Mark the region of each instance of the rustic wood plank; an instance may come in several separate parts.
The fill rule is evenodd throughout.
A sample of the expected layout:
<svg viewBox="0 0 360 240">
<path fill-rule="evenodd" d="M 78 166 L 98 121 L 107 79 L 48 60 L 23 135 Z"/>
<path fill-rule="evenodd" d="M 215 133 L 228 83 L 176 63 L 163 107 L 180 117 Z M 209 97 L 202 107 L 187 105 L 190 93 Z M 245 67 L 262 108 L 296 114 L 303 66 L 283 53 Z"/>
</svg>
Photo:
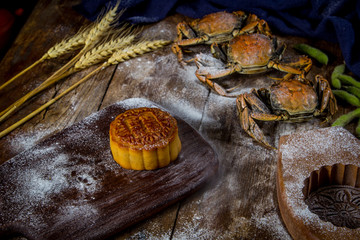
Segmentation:
<svg viewBox="0 0 360 240">
<path fill-rule="evenodd" d="M 29 150 L 23 152 L 0 166 L 0 187 L 1 197 L 0 206 L 3 210 L 0 214 L 0 238 L 10 234 L 21 234 L 30 239 L 101 239 L 110 235 L 152 215 L 169 206 L 195 191 L 217 172 L 218 162 L 215 152 L 210 146 L 192 127 L 182 120 L 176 117 L 179 131 L 179 136 L 182 142 L 182 150 L 177 159 L 168 166 L 152 171 L 139 171 L 123 169 L 114 161 L 109 146 L 109 126 L 118 114 L 122 113 L 129 109 L 140 107 L 159 107 L 146 99 L 130 99 L 113 105 L 96 113 L 48 138 Z M 195 139 L 195 143 L 190 142 Z"/>
<path fill-rule="evenodd" d="M 221 237 L 247 239 L 289 239 L 288 234 L 279 215 L 275 189 L 276 152 L 265 149 L 250 138 L 240 127 L 234 98 L 222 98 L 201 83 L 194 75 L 196 68 L 193 62 L 184 67 L 179 64 L 168 46 L 161 50 L 153 52 L 103 70 L 75 91 L 5 138 L 0 139 L 1 163 L 55 132 L 82 119 L 91 113 L 122 100 L 132 97 L 140 97 L 148 99 L 170 110 L 199 131 L 217 152 L 220 162 L 220 174 L 203 189 L 187 199 L 136 225 L 115 235 L 112 239 L 146 239 L 150 238 L 173 239 L 192 239 L 196 237 L 207 237 L 213 239 Z M 0 81 L 4 81 L 42 55 L 44 51 L 69 33 L 75 33 L 78 27 L 88 22 L 70 9 L 72 4 L 67 1 L 61 4 L 56 1 L 49 2 L 41 0 L 14 44 L 0 65 Z M 279 39 L 287 44 L 286 58 L 300 54 L 291 48 L 294 43 L 304 42 L 325 50 L 330 56 L 330 65 L 324 66 L 315 63 L 309 75 L 313 77 L 318 73 L 323 74 L 328 80 L 334 67 L 343 61 L 338 45 L 319 40 L 278 35 Z M 50 61 L 38 67 L 17 83 L 18 91 L 10 88 L 4 93 L 0 93 L 0 109 L 40 82 L 68 59 L 64 58 L 57 61 Z M 274 71 L 265 74 L 245 75 L 234 74 L 220 83 L 230 87 L 240 83 L 240 87 L 233 93 L 237 94 L 249 91 L 253 88 L 268 87 L 274 82 L 267 76 L 280 77 L 282 73 Z M 259 123 L 270 143 L 276 146 L 280 135 L 322 127 L 319 120 L 315 119 L 305 123 Z M 37 98 L 2 125 L 4 127 L 24 116 L 86 74 L 89 69 L 73 76 L 49 90 L 41 97 Z M 175 14 L 158 23 L 146 26 L 144 35 L 170 40 L 175 39 L 177 23 L 187 18 Z M 187 53 L 189 57 L 200 51 L 209 55 L 208 46 L 191 48 L 195 53 Z M 354 108 L 339 103 L 340 109 L 335 117 Z M 351 125 L 346 127 L 353 131 L 355 126 Z M 52 20 L 47 21 L 50 15 Z"/>
</svg>

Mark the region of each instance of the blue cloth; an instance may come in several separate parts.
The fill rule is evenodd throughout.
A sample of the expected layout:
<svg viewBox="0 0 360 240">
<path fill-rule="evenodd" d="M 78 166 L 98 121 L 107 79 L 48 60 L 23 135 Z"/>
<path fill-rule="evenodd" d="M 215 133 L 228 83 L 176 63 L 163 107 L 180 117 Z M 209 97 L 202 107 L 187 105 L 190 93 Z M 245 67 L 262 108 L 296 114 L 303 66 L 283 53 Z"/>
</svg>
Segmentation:
<svg viewBox="0 0 360 240">
<path fill-rule="evenodd" d="M 233 11 L 240 10 L 252 13 L 267 21 L 274 32 L 279 32 L 288 35 L 300 36 L 310 38 L 321 39 L 332 42 L 337 42 L 340 47 L 347 66 L 353 73 L 360 77 L 360 0 L 249 0 L 185 0 L 181 1 L 175 0 L 120 0 L 120 8 L 126 8 L 127 10 L 120 20 L 140 24 L 157 22 L 174 13 L 179 13 L 194 18 L 200 18 L 205 15 L 213 12 L 222 11 Z M 83 0 L 76 10 L 91 20 L 95 20 L 103 8 L 109 4 L 115 5 L 118 0 Z"/>
</svg>

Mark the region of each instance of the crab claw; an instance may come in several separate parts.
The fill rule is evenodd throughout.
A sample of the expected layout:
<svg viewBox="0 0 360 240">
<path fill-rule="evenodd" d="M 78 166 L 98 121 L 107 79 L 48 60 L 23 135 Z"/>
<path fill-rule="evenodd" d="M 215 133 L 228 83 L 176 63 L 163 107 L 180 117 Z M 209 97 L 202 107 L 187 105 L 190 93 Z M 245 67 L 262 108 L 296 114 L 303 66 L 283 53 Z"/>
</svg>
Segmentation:
<svg viewBox="0 0 360 240">
<path fill-rule="evenodd" d="M 329 114 L 327 115 L 329 115 L 325 120 L 325 122 L 328 122 L 337 111 L 338 110 L 337 105 L 336 99 L 331 89 L 331 87 L 329 83 L 324 77 L 320 75 L 316 75 L 314 81 L 314 90 L 318 92 L 318 96 L 321 96 L 319 114 L 323 113 L 327 108 Z"/>
<path fill-rule="evenodd" d="M 195 73 L 196 76 L 200 81 L 204 83 L 219 94 L 220 95 L 226 97 L 234 97 L 236 96 L 229 95 L 226 90 L 221 86 L 215 82 L 208 79 L 201 69 L 197 69 Z"/>
<path fill-rule="evenodd" d="M 177 56 L 178 62 L 179 62 L 184 65 L 186 65 L 186 64 L 183 59 L 183 54 L 182 50 L 178 44 L 176 43 L 174 43 L 171 47 L 172 52 Z"/>
<path fill-rule="evenodd" d="M 251 116 L 251 111 L 248 106 L 247 103 L 251 97 L 249 96 L 253 93 L 246 93 L 238 96 L 236 103 L 239 115 L 240 123 L 241 127 L 245 130 L 246 133 L 266 147 L 276 150 L 276 148 L 270 145 L 265 139 L 265 137 L 263 133 L 255 121 Z"/>
</svg>

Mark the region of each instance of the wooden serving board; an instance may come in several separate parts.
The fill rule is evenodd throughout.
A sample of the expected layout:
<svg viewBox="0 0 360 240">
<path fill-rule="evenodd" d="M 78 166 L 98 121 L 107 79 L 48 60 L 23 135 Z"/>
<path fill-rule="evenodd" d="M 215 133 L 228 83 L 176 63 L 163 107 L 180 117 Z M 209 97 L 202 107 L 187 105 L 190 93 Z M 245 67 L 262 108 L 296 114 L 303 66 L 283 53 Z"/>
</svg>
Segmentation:
<svg viewBox="0 0 360 240">
<path fill-rule="evenodd" d="M 177 118 L 180 138 L 182 142 L 182 149 L 178 159 L 165 168 L 152 171 L 138 171 L 122 169 L 113 159 L 110 152 L 108 134 L 110 122 L 119 114 L 130 108 L 143 107 L 160 107 L 155 104 L 144 99 L 128 99 L 106 108 L 43 141 L 36 146 L 21 153 L 0 166 L 0 238 L 11 235 L 21 235 L 31 239 L 97 239 L 109 236 L 157 212 L 193 192 L 210 178 L 216 175 L 218 164 L 216 153 L 210 146 L 194 129 L 181 119 Z"/>
</svg>

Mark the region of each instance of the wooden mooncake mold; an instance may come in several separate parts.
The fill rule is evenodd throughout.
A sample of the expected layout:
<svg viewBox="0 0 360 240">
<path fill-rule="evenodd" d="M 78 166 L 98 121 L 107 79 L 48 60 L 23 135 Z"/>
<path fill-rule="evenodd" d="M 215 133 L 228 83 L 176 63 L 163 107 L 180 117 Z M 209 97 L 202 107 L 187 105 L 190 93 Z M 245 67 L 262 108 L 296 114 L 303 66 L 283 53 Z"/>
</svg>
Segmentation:
<svg viewBox="0 0 360 240">
<path fill-rule="evenodd" d="M 360 228 L 360 168 L 352 164 L 346 165 L 340 163 L 330 166 L 322 166 L 319 170 L 313 171 L 309 177 L 305 180 L 303 192 L 304 192 L 305 202 L 308 206 L 310 211 L 318 215 L 321 220 L 330 222 L 336 226 L 341 227 L 346 227 L 352 229 Z"/>
<path fill-rule="evenodd" d="M 279 146 L 277 174 L 277 195 L 281 215 L 289 232 L 294 239 L 360 239 L 360 173 L 359 169 L 360 163 L 360 141 L 344 128 L 338 127 L 331 127 L 297 133 L 280 138 Z"/>
</svg>

